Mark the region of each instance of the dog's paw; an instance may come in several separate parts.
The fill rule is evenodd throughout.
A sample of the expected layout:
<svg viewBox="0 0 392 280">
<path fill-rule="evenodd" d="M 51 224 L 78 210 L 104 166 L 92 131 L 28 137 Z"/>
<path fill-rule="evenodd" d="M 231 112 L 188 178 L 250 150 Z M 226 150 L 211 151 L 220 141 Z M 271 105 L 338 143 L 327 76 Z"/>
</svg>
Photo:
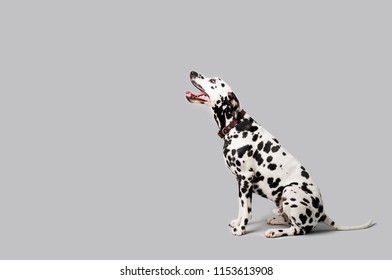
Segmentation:
<svg viewBox="0 0 392 280">
<path fill-rule="evenodd" d="M 282 225 L 287 224 L 287 223 L 282 216 L 277 216 L 279 217 L 273 217 L 269 218 L 266 220 L 267 224 L 274 225 Z"/>
<path fill-rule="evenodd" d="M 234 227 L 232 230 L 232 234 L 235 236 L 241 236 L 247 233 L 246 232 L 245 226 L 241 226 L 243 227 Z"/>
<path fill-rule="evenodd" d="M 230 227 L 235 228 L 239 226 L 240 225 L 240 221 L 242 220 L 239 219 L 235 219 L 231 221 L 229 225 Z"/>
<path fill-rule="evenodd" d="M 272 229 L 270 229 L 265 232 L 265 237 L 270 238 L 272 238 L 276 237 L 276 230 Z"/>
<path fill-rule="evenodd" d="M 270 217 L 272 218 L 268 218 L 266 221 L 267 224 L 274 225 L 274 223 L 276 219 L 275 217 Z"/>
</svg>

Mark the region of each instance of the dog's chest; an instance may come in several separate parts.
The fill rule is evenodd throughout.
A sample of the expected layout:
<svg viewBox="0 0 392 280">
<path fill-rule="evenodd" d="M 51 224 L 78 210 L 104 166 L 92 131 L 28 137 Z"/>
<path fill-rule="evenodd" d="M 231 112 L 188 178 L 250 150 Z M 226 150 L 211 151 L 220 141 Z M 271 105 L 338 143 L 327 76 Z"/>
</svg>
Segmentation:
<svg viewBox="0 0 392 280">
<path fill-rule="evenodd" d="M 225 141 L 223 151 L 226 164 L 233 174 L 249 176 L 258 172 L 267 177 L 286 177 L 292 171 L 289 169 L 296 169 L 300 168 L 299 164 L 280 144 L 278 140 L 262 127 L 254 122 L 253 122 L 251 126 L 245 125 L 243 130 L 239 129 L 234 129 L 225 137 Z M 251 127 L 253 131 L 248 130 Z"/>
</svg>

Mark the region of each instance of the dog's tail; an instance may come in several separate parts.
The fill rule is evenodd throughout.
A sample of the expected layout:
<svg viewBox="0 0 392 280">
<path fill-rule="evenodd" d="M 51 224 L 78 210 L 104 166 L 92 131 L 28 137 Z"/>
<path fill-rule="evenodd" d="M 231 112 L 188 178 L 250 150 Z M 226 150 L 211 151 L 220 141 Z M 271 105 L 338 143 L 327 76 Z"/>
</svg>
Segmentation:
<svg viewBox="0 0 392 280">
<path fill-rule="evenodd" d="M 325 218 L 323 222 L 329 226 L 330 226 L 337 230 L 343 231 L 352 230 L 365 229 L 370 227 L 374 225 L 373 220 L 369 220 L 367 223 L 360 225 L 346 226 L 338 225 L 330 218 L 326 215 L 324 215 Z"/>
</svg>

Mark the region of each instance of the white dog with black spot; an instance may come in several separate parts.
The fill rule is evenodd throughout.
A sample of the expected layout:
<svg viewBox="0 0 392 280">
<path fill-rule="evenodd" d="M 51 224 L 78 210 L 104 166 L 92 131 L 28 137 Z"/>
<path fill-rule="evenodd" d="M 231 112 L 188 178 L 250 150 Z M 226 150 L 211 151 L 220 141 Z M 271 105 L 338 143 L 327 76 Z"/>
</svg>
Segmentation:
<svg viewBox="0 0 392 280">
<path fill-rule="evenodd" d="M 372 221 L 362 225 L 352 226 L 339 226 L 325 214 L 321 194 L 313 179 L 302 165 L 284 148 L 280 144 L 278 140 L 248 115 L 241 107 L 237 98 L 227 83 L 219 78 L 208 78 L 192 70 L 190 74 L 191 83 L 200 91 L 198 93 L 186 92 L 186 97 L 189 102 L 205 104 L 211 109 L 215 120 L 219 128 L 218 135 L 224 140 L 223 151 L 226 164 L 238 181 L 239 195 L 239 206 L 238 217 L 230 223 L 232 234 L 238 236 L 246 233 L 246 226 L 251 218 L 252 208 L 252 197 L 253 192 L 274 202 L 277 208 L 273 211 L 277 216 L 268 219 L 266 223 L 274 225 L 289 225 L 289 227 L 278 229 L 270 229 L 265 232 L 265 236 L 270 238 L 305 234 L 310 232 L 320 221 L 338 230 L 366 229 L 372 225 Z"/>
</svg>

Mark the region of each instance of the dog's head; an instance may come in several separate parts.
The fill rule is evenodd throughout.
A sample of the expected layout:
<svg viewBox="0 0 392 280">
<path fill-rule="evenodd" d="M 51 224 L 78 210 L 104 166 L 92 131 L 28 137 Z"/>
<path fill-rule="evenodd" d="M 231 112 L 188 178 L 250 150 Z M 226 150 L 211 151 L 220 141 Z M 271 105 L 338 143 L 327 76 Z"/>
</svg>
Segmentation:
<svg viewBox="0 0 392 280">
<path fill-rule="evenodd" d="M 224 114 L 227 118 L 236 117 L 236 114 L 239 110 L 239 102 L 237 98 L 234 94 L 229 85 L 221 79 L 217 77 L 212 78 L 208 78 L 194 71 L 190 72 L 190 79 L 192 83 L 199 91 L 198 93 L 194 93 L 190 91 L 186 91 L 186 97 L 189 102 L 194 103 L 205 104 L 212 108 L 215 113 Z"/>
</svg>

